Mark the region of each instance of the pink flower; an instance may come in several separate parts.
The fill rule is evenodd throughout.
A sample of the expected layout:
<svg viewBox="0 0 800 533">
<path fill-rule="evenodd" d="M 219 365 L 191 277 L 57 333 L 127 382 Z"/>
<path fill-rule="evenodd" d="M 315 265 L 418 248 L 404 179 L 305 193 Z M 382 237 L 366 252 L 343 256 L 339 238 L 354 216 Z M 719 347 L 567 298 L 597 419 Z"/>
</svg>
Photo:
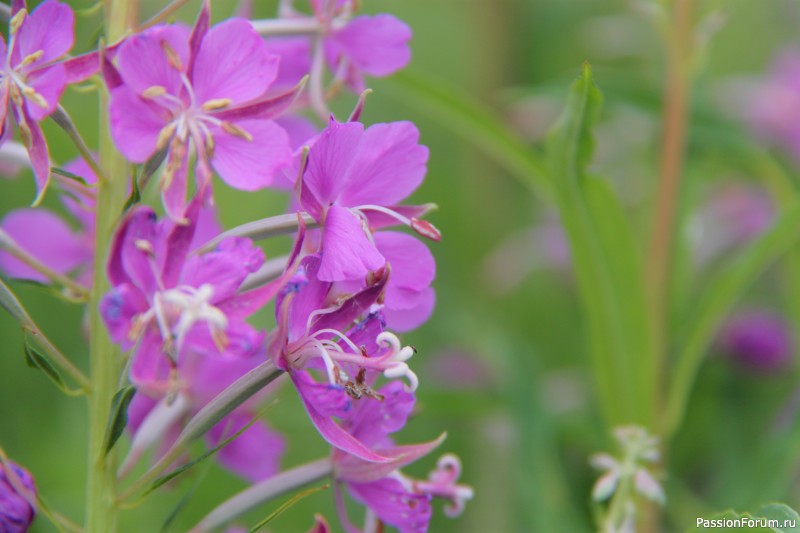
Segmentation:
<svg viewBox="0 0 800 533">
<path fill-rule="evenodd" d="M 291 103 L 296 93 L 274 97 L 264 96 L 277 75 L 279 57 L 269 53 L 266 46 L 247 20 L 234 18 L 208 28 L 209 12 L 206 4 L 192 31 L 180 25 L 158 26 L 128 38 L 120 47 L 117 56 L 118 79 L 111 79 L 111 133 L 121 152 L 133 162 L 143 163 L 162 150 L 166 150 L 166 169 L 161 180 L 164 204 L 171 218 L 179 220 L 183 217 L 187 192 L 186 173 L 192 147 L 197 155 L 196 171 L 199 196 L 207 197 L 210 193 L 211 165 L 226 183 L 239 189 L 256 190 L 272 184 L 275 173 L 291 160 L 291 152 L 287 133 L 271 119 Z"/>
<path fill-rule="evenodd" d="M 383 331 L 383 322 L 379 312 L 371 312 L 385 290 L 386 278 L 377 274 L 370 286 L 352 295 L 339 298 L 332 291 L 332 284 L 319 280 L 320 259 L 316 255 L 304 258 L 297 273 L 285 288 L 276 303 L 278 326 L 270 341 L 268 351 L 279 367 L 287 370 L 312 421 L 320 433 L 332 446 L 370 462 L 385 462 L 391 460 L 373 452 L 363 443 L 341 428 L 333 419 L 346 420 L 351 414 L 353 401 L 373 402 L 380 401 L 380 395 L 371 389 L 371 383 L 380 373 L 390 379 L 407 378 L 409 390 L 415 390 L 418 382 L 406 362 L 413 354 L 413 348 L 400 346 L 399 340 L 392 334 Z M 321 382 L 317 381 L 313 373 L 322 373 L 326 378 Z"/>
<path fill-rule="evenodd" d="M 313 0 L 311 4 L 313 15 L 322 36 L 322 52 L 329 68 L 337 81 L 344 82 L 353 92 L 361 93 L 366 87 L 364 76 L 385 77 L 405 67 L 411 59 L 410 40 L 413 33 L 408 25 L 390 14 L 365 15 L 352 18 L 353 2 L 338 0 Z M 311 71 L 313 51 L 311 41 L 307 36 L 268 39 L 269 49 L 283 58 L 279 75 L 279 83 L 285 86 L 292 86 Z M 301 18 L 302 14 L 292 11 L 285 14 L 290 18 Z"/>
<path fill-rule="evenodd" d="M 356 403 L 353 412 L 344 425 L 345 429 L 356 438 L 377 452 L 392 459 L 383 463 L 370 463 L 338 450 L 333 451 L 334 477 L 337 482 L 337 506 L 346 531 L 353 533 L 359 531 L 349 521 L 339 486 L 344 486 L 355 499 L 364 505 L 380 520 L 397 528 L 402 533 L 419 533 L 427 531 L 432 512 L 430 503 L 432 496 L 450 500 L 451 505 L 446 511 L 449 516 L 457 516 L 463 509 L 465 501 L 472 498 L 472 488 L 457 484 L 461 468 L 459 460 L 453 455 L 444 455 L 428 480 L 416 480 L 403 475 L 399 469 L 432 452 L 444 440 L 444 435 L 430 442 L 412 445 L 395 445 L 390 436 L 405 426 L 408 416 L 413 412 L 415 397 L 396 383 L 390 383 L 381 388 L 379 392 L 383 399 L 380 404 Z"/>
<path fill-rule="evenodd" d="M 257 351 L 263 340 L 263 334 L 256 332 L 244 319 L 266 303 L 272 296 L 261 288 L 241 294 L 237 291 L 247 276 L 259 268 L 264 260 L 263 253 L 247 239 L 231 238 L 222 241 L 215 250 L 204 254 L 189 254 L 199 217 L 199 201 L 193 201 L 186 213 L 189 223 L 181 226 L 168 221 L 158 222 L 152 209 L 142 206 L 135 208 L 126 216 L 117 232 L 109 260 L 108 271 L 113 288 L 101 301 L 101 312 L 113 339 L 127 349 L 134 348 L 131 378 L 136 386 L 154 396 L 177 387 L 176 380 L 182 367 L 190 365 L 191 358 L 203 355 L 232 358 L 246 357 Z"/>
<path fill-rule="evenodd" d="M 2 141 L 8 139 L 11 130 L 9 116 L 13 117 L 19 127 L 20 133 L 31 160 L 38 192 L 34 205 L 40 202 L 49 184 L 50 178 L 50 161 L 48 148 L 39 123 L 54 111 L 67 84 L 80 81 L 87 78 L 97 70 L 96 61 L 87 63 L 80 58 L 68 61 L 62 61 L 74 44 L 74 13 L 68 5 L 54 0 L 47 0 L 29 14 L 24 1 L 13 2 L 8 45 L 0 35 L 0 115 L 3 130 Z"/>
<path fill-rule="evenodd" d="M 341 124 L 332 120 L 328 128 L 317 137 L 310 150 L 300 189 L 300 206 L 323 226 L 321 247 L 322 259 L 318 275 L 321 281 L 338 281 L 362 279 L 370 272 L 382 267 L 387 262 L 376 246 L 370 228 L 400 223 L 408 225 L 418 232 L 435 239 L 439 238 L 438 232 L 429 224 L 414 217 L 426 209 L 395 205 L 413 192 L 421 183 L 425 175 L 428 152 L 426 147 L 418 144 L 419 134 L 413 124 L 406 122 L 374 125 L 365 130 L 362 124 L 355 122 Z"/>
</svg>

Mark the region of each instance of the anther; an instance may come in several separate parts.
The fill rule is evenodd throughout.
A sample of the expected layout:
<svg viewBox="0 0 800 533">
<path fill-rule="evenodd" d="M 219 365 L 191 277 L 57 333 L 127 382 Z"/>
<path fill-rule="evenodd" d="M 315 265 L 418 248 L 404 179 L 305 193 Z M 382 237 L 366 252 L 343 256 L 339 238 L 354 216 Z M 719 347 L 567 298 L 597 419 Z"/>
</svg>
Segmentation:
<svg viewBox="0 0 800 533">
<path fill-rule="evenodd" d="M 142 92 L 141 95 L 144 98 L 152 99 L 163 95 L 167 93 L 167 89 L 164 87 L 159 85 L 155 85 L 149 87 Z"/>
<path fill-rule="evenodd" d="M 209 100 L 202 104 L 202 109 L 206 111 L 211 111 L 225 108 L 231 105 L 232 100 L 228 98 L 221 98 Z"/>
<path fill-rule="evenodd" d="M 20 65 L 21 67 L 27 66 L 33 63 L 42 57 L 45 52 L 41 49 L 31 54 L 30 54 L 24 58 Z"/>
<path fill-rule="evenodd" d="M 10 20 L 10 31 L 11 35 L 15 35 L 19 30 L 25 19 L 27 15 L 27 10 L 23 8 Z"/>
<path fill-rule="evenodd" d="M 224 131 L 229 134 L 245 140 L 249 142 L 253 140 L 253 138 L 251 134 L 239 126 L 229 122 L 222 122 L 221 126 Z"/>
</svg>

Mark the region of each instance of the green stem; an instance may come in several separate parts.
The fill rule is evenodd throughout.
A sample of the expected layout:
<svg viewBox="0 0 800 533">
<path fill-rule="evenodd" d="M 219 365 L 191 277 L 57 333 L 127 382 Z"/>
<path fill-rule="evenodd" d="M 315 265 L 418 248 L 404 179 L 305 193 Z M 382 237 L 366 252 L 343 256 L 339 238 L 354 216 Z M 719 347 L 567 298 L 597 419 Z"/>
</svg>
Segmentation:
<svg viewBox="0 0 800 533">
<path fill-rule="evenodd" d="M 663 114 L 663 134 L 661 150 L 660 173 L 647 268 L 647 283 L 650 290 L 652 323 L 656 350 L 655 375 L 666 376 L 666 361 L 669 348 L 669 312 L 675 230 L 680 191 L 680 186 L 685 164 L 686 141 L 689 117 L 688 105 L 691 85 L 692 43 L 693 26 L 692 22 L 693 0 L 675 0 L 671 23 L 667 35 L 667 73 Z M 653 383 L 655 393 L 660 398 L 664 383 Z"/>
<path fill-rule="evenodd" d="M 114 232 L 126 200 L 126 187 L 129 170 L 127 162 L 115 149 L 109 132 L 108 95 L 101 91 L 99 164 L 104 171 L 99 177 L 97 192 L 94 278 L 88 311 L 91 331 L 90 342 L 90 375 L 92 390 L 89 399 L 89 448 L 86 511 L 86 533 L 112 533 L 117 530 L 116 485 L 116 460 L 114 452 L 106 454 L 104 443 L 107 421 L 113 396 L 117 388 L 121 369 L 121 353 L 108 336 L 99 312 L 100 299 L 109 288 L 105 267 Z M 106 37 L 109 42 L 116 42 L 128 29 L 133 19 L 132 13 L 136 6 L 131 0 L 106 0 Z"/>
</svg>

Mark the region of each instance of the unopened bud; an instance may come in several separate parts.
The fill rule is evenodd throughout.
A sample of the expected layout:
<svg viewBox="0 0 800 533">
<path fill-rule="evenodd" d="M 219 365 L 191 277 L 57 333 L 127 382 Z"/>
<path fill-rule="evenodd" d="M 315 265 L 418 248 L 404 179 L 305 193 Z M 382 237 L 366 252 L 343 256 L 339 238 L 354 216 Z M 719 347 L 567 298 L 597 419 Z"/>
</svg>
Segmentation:
<svg viewBox="0 0 800 533">
<path fill-rule="evenodd" d="M 424 237 L 436 242 L 440 242 L 442 237 L 441 232 L 431 223 L 421 219 L 411 218 L 411 227 L 415 232 Z"/>
</svg>

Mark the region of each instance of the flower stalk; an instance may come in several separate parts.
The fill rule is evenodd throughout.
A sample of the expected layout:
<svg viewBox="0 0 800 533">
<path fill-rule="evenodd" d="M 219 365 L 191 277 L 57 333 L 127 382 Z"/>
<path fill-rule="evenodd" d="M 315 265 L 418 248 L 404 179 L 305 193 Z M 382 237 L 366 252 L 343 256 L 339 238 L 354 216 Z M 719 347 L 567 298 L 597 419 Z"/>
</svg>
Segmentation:
<svg viewBox="0 0 800 533">
<path fill-rule="evenodd" d="M 117 530 L 117 511 L 115 503 L 116 485 L 116 455 L 114 451 L 107 453 L 104 447 L 106 427 L 113 396 L 117 389 L 121 368 L 121 356 L 119 347 L 112 342 L 103 323 L 99 310 L 100 300 L 109 287 L 105 266 L 117 221 L 121 214 L 126 200 L 126 177 L 130 174 L 129 165 L 115 148 L 109 132 L 108 93 L 101 90 L 100 107 L 100 138 L 99 165 L 104 171 L 98 178 L 96 213 L 96 222 L 94 276 L 88 310 L 90 329 L 90 369 L 91 391 L 89 398 L 89 452 L 86 509 L 86 533 L 106 533 Z M 107 0 L 106 5 L 106 37 L 111 42 L 115 42 L 127 32 L 133 22 L 135 3 L 129 0 Z"/>
<path fill-rule="evenodd" d="M 227 523 L 260 504 L 271 500 L 331 475 L 333 467 L 330 458 L 324 458 L 286 471 L 251 486 L 228 499 L 213 510 L 207 515 L 192 529 L 190 533 L 203 533 L 214 529 Z"/>
</svg>

